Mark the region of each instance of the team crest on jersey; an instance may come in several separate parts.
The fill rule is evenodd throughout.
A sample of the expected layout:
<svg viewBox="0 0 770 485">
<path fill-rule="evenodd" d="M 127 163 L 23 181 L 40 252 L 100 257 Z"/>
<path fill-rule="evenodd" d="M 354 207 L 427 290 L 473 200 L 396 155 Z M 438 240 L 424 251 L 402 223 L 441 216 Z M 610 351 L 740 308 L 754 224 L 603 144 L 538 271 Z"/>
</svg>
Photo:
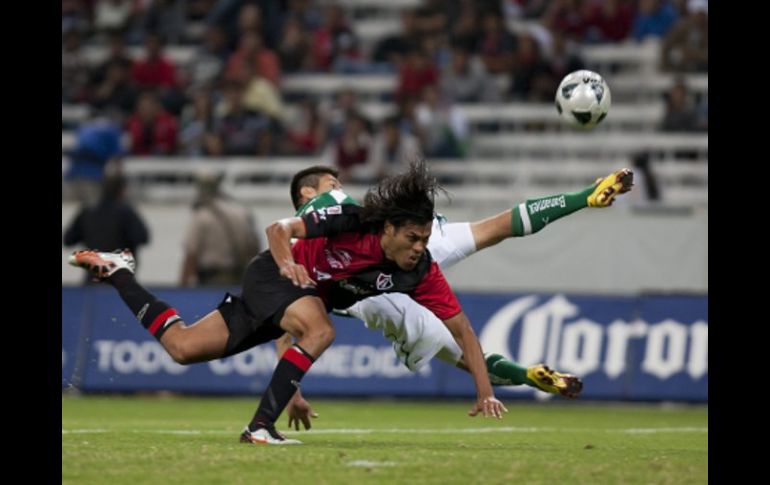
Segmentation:
<svg viewBox="0 0 770 485">
<path fill-rule="evenodd" d="M 376 288 L 381 291 L 384 291 L 392 288 L 394 285 L 392 278 L 392 274 L 388 274 L 380 273 L 377 278 L 376 283 Z"/>
<path fill-rule="evenodd" d="M 334 206 L 330 206 L 326 208 L 326 213 L 330 215 L 337 215 L 342 214 L 342 208 L 339 204 Z"/>
</svg>

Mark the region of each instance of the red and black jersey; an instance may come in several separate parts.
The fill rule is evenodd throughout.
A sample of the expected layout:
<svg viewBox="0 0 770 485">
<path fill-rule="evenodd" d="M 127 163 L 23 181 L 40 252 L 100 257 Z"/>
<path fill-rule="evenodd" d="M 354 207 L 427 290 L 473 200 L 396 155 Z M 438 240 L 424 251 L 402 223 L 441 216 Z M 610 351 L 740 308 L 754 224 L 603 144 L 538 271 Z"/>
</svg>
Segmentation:
<svg viewBox="0 0 770 485">
<path fill-rule="evenodd" d="M 328 308 L 347 308 L 355 302 L 374 295 L 391 292 L 407 293 L 416 301 L 432 311 L 438 318 L 445 320 L 458 314 L 461 310 L 459 303 L 436 263 L 426 249 L 413 271 L 403 271 L 396 263 L 386 259 L 380 244 L 381 233 L 373 232 L 372 227 L 359 219 L 360 207 L 352 205 L 339 205 L 322 208 L 302 216 L 306 229 L 306 239 L 299 240 L 292 246 L 292 253 L 296 262 L 303 265 L 318 284 L 319 295 L 325 302 Z"/>
</svg>

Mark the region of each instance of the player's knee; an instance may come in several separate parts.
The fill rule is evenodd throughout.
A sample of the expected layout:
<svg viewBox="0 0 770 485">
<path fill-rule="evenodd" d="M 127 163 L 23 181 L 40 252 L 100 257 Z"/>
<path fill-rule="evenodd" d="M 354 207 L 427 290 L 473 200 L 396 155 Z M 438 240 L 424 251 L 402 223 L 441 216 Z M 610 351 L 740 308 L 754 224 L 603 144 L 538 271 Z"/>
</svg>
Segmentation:
<svg viewBox="0 0 770 485">
<path fill-rule="evenodd" d="M 318 344 L 324 348 L 326 348 L 331 345 L 335 338 L 336 334 L 334 327 L 330 325 L 319 325 L 310 331 L 311 337 L 318 342 Z"/>
</svg>

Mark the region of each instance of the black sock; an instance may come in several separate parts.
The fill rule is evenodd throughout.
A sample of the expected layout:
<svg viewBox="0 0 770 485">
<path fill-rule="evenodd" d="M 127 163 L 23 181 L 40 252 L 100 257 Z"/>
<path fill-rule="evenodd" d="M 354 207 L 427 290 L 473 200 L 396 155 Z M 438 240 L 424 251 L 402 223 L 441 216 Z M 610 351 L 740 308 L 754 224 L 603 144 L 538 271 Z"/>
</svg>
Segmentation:
<svg viewBox="0 0 770 485">
<path fill-rule="evenodd" d="M 296 344 L 284 353 L 274 372 L 269 385 L 263 395 L 256 413 L 249 425 L 249 430 L 254 431 L 261 427 L 271 427 L 280 415 L 299 386 L 299 383 L 314 361 L 313 357 Z"/>
<path fill-rule="evenodd" d="M 130 271 L 121 268 L 108 278 L 108 282 L 116 288 L 123 300 L 140 322 L 155 338 L 159 340 L 168 327 L 181 320 L 176 311 L 164 302 L 157 299 L 140 285 Z"/>
</svg>

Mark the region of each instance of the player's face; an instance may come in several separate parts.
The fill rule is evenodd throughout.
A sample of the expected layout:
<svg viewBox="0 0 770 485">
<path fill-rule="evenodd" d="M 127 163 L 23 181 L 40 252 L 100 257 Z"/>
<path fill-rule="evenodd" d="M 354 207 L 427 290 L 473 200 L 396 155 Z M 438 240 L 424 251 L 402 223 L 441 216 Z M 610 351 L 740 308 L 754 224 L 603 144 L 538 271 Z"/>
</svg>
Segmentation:
<svg viewBox="0 0 770 485">
<path fill-rule="evenodd" d="M 319 177 L 319 181 L 317 187 L 304 186 L 301 190 L 301 194 L 302 196 L 299 201 L 300 204 L 304 204 L 310 200 L 324 193 L 334 190 L 342 190 L 342 183 L 334 176 L 330 174 L 324 174 Z"/>
<path fill-rule="evenodd" d="M 428 223 L 424 225 L 412 224 L 407 224 L 398 228 L 386 222 L 381 242 L 382 247 L 386 257 L 394 262 L 402 269 L 408 271 L 414 269 L 427 247 L 428 241 L 431 235 L 432 223 Z"/>
<path fill-rule="evenodd" d="M 325 174 L 320 177 L 317 190 L 316 188 L 317 194 L 322 194 L 328 192 L 332 190 L 342 190 L 342 184 L 337 178 L 330 174 Z"/>
</svg>

